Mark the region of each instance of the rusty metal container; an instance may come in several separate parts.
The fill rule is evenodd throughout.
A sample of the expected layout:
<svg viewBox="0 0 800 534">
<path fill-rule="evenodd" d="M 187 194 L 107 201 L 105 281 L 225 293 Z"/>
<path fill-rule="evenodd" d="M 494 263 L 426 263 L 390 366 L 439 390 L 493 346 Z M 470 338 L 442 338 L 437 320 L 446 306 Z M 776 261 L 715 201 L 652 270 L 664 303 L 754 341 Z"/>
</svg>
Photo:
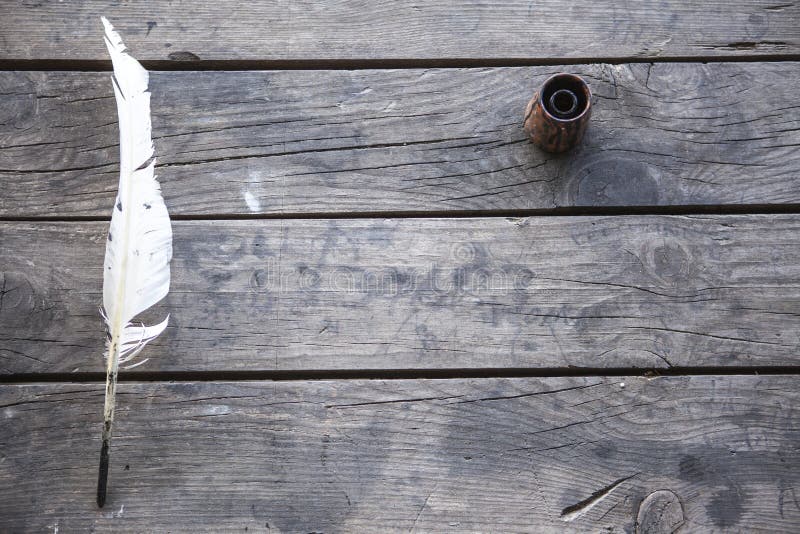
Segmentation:
<svg viewBox="0 0 800 534">
<path fill-rule="evenodd" d="M 591 92 L 585 81 L 577 75 L 560 73 L 548 78 L 527 105 L 525 113 L 524 128 L 535 145 L 548 152 L 563 152 L 569 150 L 580 142 L 586 130 L 591 113 Z"/>
</svg>

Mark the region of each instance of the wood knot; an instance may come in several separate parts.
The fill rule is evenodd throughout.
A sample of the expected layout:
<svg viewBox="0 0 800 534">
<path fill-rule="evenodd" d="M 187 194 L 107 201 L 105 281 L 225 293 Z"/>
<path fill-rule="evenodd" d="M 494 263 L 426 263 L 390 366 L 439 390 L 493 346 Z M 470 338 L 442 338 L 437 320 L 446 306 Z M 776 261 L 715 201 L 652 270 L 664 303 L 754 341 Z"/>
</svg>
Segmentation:
<svg viewBox="0 0 800 534">
<path fill-rule="evenodd" d="M 685 521 L 683 505 L 678 496 L 670 490 L 658 490 L 648 495 L 641 503 L 638 510 L 636 525 L 636 534 L 665 534 L 675 532 Z"/>
<path fill-rule="evenodd" d="M 574 204 L 584 206 L 654 205 L 660 204 L 659 171 L 654 167 L 635 160 L 600 155 L 581 158 L 575 162 L 568 171 L 572 176 L 569 182 L 568 201 Z"/>
<path fill-rule="evenodd" d="M 32 124 L 38 111 L 38 104 L 36 88 L 29 73 L 18 72 L 16 73 L 6 73 L 0 81 L 0 92 L 3 96 L 3 104 L 0 108 L 0 140 L 19 138 L 20 131 Z"/>
<path fill-rule="evenodd" d="M 692 266 L 694 261 L 689 252 L 678 242 L 674 240 L 664 239 L 662 243 L 656 246 L 649 251 L 651 255 L 651 264 L 653 268 L 653 274 L 662 280 L 669 283 L 688 281 L 691 277 L 692 273 Z"/>
<path fill-rule="evenodd" d="M 13 271 L 0 272 L 0 317 L 3 326 L 18 328 L 30 325 L 31 318 L 50 308 L 42 295 L 24 273 Z"/>
</svg>

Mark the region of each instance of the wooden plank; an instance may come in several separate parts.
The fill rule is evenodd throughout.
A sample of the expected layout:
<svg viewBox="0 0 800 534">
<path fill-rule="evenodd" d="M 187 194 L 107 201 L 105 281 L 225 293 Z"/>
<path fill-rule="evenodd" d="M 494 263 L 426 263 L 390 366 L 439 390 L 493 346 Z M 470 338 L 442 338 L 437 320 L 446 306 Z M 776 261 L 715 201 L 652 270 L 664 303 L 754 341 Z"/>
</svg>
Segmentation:
<svg viewBox="0 0 800 534">
<path fill-rule="evenodd" d="M 648 379 L 636 377 L 390 381 L 241 382 L 237 383 L 122 383 L 112 453 L 109 502 L 101 511 L 94 502 L 103 385 L 55 384 L 4 386 L 0 392 L 2 459 L 0 470 L 0 529 L 5 532 L 37 531 L 228 532 L 531 532 L 596 531 L 633 532 L 636 519 L 658 532 L 672 532 L 677 522 L 687 532 L 795 532 L 800 521 L 797 493 L 800 482 L 800 436 L 800 384 L 796 376 L 698 376 Z"/>
<path fill-rule="evenodd" d="M 388 59 L 516 59 L 666 57 L 726 57 L 758 54 L 789 55 L 800 52 L 799 11 L 797 4 L 770 0 L 714 0 L 700 4 L 691 0 L 643 3 L 632 0 L 578 0 L 567 5 L 557 0 L 491 2 L 439 0 L 417 3 L 406 0 L 379 5 L 361 0 L 326 2 L 286 0 L 277 2 L 143 1 L 85 0 L 81 2 L 15 2 L 0 21 L 0 59 L 108 59 L 101 39 L 100 13 L 110 17 L 138 58 L 146 60 L 327 60 Z"/>
<path fill-rule="evenodd" d="M 160 320 L 169 310 L 171 327 L 146 351 L 152 361 L 130 372 L 237 370 L 479 368 L 587 368 L 797 365 L 800 345 L 800 215 L 703 217 L 673 216 L 501 218 L 473 219 L 178 221 L 175 225 L 172 292 L 149 318 Z M 3 300 L 0 318 L 0 370 L 4 373 L 102 371 L 103 327 L 98 314 L 107 223 L 7 223 L 0 225 Z"/>
<path fill-rule="evenodd" d="M 163 189 L 173 215 L 265 214 L 537 209 L 571 206 L 630 206 L 796 204 L 800 201 L 800 107 L 795 103 L 798 63 L 738 63 L 734 64 L 642 64 L 563 67 L 377 71 L 153 72 L 154 134 Z M 68 72 L 0 72 L 0 92 L 6 93 L 0 135 L 0 216 L 108 216 L 117 183 L 118 137 L 115 107 L 108 74 Z M 591 126 L 582 149 L 563 157 L 538 152 L 526 139 L 521 121 L 525 104 L 541 81 L 560 69 L 574 70 L 588 78 L 596 98 Z"/>
</svg>

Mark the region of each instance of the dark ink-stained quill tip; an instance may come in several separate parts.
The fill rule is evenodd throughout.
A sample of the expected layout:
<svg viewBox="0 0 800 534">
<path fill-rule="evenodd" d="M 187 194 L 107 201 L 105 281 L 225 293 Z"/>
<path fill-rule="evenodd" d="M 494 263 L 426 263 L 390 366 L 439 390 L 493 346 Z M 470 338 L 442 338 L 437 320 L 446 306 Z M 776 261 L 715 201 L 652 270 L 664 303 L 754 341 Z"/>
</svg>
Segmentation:
<svg viewBox="0 0 800 534">
<path fill-rule="evenodd" d="M 102 444 L 97 489 L 97 505 L 101 508 L 105 505 L 106 499 L 109 462 L 109 446 L 108 442 L 104 440 Z"/>
</svg>

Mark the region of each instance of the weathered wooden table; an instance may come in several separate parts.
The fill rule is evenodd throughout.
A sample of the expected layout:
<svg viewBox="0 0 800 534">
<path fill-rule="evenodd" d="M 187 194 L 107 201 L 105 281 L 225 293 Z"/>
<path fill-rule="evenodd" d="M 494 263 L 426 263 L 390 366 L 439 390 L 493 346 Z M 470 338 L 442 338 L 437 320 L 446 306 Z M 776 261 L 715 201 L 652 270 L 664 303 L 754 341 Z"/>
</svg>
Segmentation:
<svg viewBox="0 0 800 534">
<path fill-rule="evenodd" d="M 796 531 L 800 528 L 800 105 L 797 88 L 800 53 L 800 6 L 774 0 L 635 2 L 630 1 L 392 2 L 92 1 L 1 2 L 0 50 L 0 532 L 166 532 L 609 531 L 615 532 Z M 107 507 L 99 510 L 94 501 L 103 393 L 103 327 L 98 313 L 105 231 L 117 184 L 117 121 L 99 15 L 110 17 L 137 58 L 150 69 L 158 172 L 175 227 L 172 292 L 152 315 L 172 314 L 169 329 L 147 352 L 150 362 L 122 375 Z M 595 92 L 594 117 L 582 147 L 562 157 L 542 153 L 528 143 L 521 126 L 523 108 L 539 83 L 558 70 L 582 74 Z"/>
</svg>

